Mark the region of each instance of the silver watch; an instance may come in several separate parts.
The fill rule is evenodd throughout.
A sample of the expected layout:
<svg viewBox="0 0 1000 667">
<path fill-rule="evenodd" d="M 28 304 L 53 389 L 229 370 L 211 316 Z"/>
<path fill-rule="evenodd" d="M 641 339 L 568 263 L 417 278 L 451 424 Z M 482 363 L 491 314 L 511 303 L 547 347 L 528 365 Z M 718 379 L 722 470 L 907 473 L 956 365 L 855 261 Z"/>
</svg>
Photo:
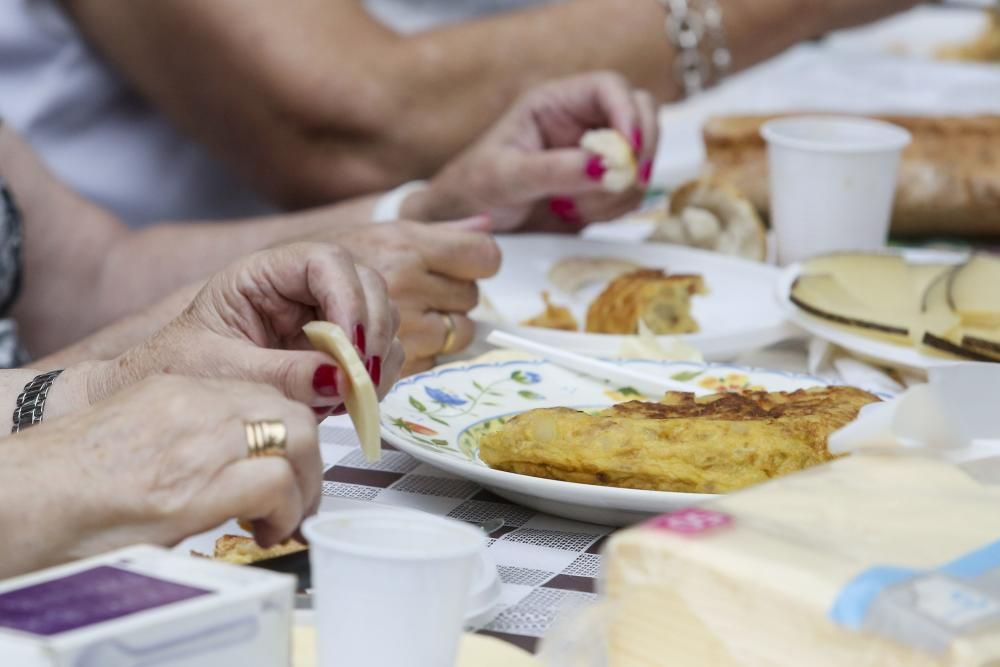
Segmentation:
<svg viewBox="0 0 1000 667">
<path fill-rule="evenodd" d="M 13 422 L 11 433 L 16 433 L 42 421 L 45 403 L 49 392 L 54 381 L 64 370 L 58 369 L 39 375 L 26 385 L 17 399 L 16 406 L 12 418 Z"/>
</svg>

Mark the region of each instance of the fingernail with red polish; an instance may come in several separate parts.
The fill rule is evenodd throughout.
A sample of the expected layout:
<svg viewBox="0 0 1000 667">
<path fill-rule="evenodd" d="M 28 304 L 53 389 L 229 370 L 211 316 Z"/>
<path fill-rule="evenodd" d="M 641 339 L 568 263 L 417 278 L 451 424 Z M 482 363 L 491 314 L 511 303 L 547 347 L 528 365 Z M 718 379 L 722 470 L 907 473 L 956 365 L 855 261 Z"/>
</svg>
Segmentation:
<svg viewBox="0 0 1000 667">
<path fill-rule="evenodd" d="M 642 184 L 649 184 L 652 174 L 653 164 L 652 160 L 647 159 L 642 162 L 639 168 L 639 179 Z"/>
<path fill-rule="evenodd" d="M 373 356 L 368 363 L 367 369 L 370 377 L 373 383 L 376 387 L 380 384 L 382 367 L 382 361 L 380 356 Z"/>
<path fill-rule="evenodd" d="M 365 355 L 366 345 L 366 339 L 364 326 L 360 323 L 356 325 L 355 332 L 355 345 L 363 357 Z"/>
<path fill-rule="evenodd" d="M 336 409 L 330 414 L 333 416 L 339 416 L 347 413 L 347 411 L 346 406 L 342 405 Z"/>
<path fill-rule="evenodd" d="M 583 223 L 579 215 L 574 200 L 567 198 L 557 197 L 551 199 L 549 203 L 550 211 L 558 218 L 564 222 L 571 224 L 578 225 Z"/>
<path fill-rule="evenodd" d="M 593 156 L 586 162 L 585 171 L 586 176 L 592 180 L 599 181 L 602 179 L 606 171 L 602 158 L 598 156 Z"/>
<path fill-rule="evenodd" d="M 313 381 L 313 387 L 315 392 L 322 396 L 335 396 L 339 395 L 336 376 L 336 369 L 333 365 L 325 364 L 318 367 L 314 374 Z"/>
<path fill-rule="evenodd" d="M 632 141 L 634 150 L 638 154 L 642 150 L 644 137 L 641 129 L 635 128 L 632 134 Z"/>
</svg>

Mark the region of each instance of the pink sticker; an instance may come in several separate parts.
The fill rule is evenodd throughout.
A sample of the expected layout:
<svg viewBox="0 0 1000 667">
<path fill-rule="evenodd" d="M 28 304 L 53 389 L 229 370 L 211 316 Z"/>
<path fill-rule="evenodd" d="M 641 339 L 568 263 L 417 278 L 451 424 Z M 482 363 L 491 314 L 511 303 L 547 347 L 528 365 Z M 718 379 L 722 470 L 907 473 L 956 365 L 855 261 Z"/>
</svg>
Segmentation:
<svg viewBox="0 0 1000 667">
<path fill-rule="evenodd" d="M 733 520 L 732 516 L 724 513 L 698 508 L 688 508 L 660 516 L 648 521 L 645 525 L 654 529 L 670 531 L 686 535 L 694 535 L 713 530 L 731 524 Z"/>
</svg>

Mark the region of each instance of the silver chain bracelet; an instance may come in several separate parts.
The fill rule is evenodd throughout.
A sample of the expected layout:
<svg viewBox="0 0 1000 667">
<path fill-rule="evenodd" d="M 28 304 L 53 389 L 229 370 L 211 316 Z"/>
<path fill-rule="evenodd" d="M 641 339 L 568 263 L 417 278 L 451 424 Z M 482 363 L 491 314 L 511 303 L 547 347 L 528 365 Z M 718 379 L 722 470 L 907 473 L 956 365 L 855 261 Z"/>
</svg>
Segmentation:
<svg viewBox="0 0 1000 667">
<path fill-rule="evenodd" d="M 715 81 L 723 77 L 730 67 L 732 59 L 728 46 L 723 21 L 723 13 L 718 0 L 659 0 L 667 10 L 665 26 L 668 37 L 676 50 L 675 61 L 676 78 L 682 85 L 686 96 L 691 96 L 702 91 Z"/>
</svg>

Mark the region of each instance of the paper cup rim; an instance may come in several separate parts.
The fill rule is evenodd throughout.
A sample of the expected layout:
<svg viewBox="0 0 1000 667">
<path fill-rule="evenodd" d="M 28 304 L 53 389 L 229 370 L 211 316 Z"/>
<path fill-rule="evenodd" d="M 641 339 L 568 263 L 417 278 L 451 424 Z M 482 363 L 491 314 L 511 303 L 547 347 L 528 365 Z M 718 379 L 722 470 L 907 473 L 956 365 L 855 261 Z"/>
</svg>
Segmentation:
<svg viewBox="0 0 1000 667">
<path fill-rule="evenodd" d="M 812 152 L 831 153 L 870 153 L 896 151 L 901 150 L 912 142 L 912 134 L 900 126 L 884 121 L 861 117 L 829 115 L 798 115 L 784 117 L 768 121 L 761 126 L 760 133 L 767 143 L 776 146 Z M 827 141 L 790 136 L 782 131 L 787 126 L 812 122 L 822 124 L 861 127 L 882 132 L 881 136 L 873 137 L 867 140 L 862 139 L 837 141 Z"/>
<path fill-rule="evenodd" d="M 463 522 L 420 512 L 404 512 L 384 510 L 357 509 L 322 513 L 309 518 L 302 525 L 303 534 L 310 544 L 310 552 L 315 547 L 349 555 L 392 560 L 417 562 L 454 559 L 472 556 L 480 553 L 485 549 L 486 537 L 480 530 Z M 384 547 L 363 545 L 321 533 L 319 525 L 338 520 L 387 520 L 408 525 L 422 524 L 463 534 L 470 538 L 467 544 L 456 544 L 424 553 L 394 552 Z"/>
</svg>

